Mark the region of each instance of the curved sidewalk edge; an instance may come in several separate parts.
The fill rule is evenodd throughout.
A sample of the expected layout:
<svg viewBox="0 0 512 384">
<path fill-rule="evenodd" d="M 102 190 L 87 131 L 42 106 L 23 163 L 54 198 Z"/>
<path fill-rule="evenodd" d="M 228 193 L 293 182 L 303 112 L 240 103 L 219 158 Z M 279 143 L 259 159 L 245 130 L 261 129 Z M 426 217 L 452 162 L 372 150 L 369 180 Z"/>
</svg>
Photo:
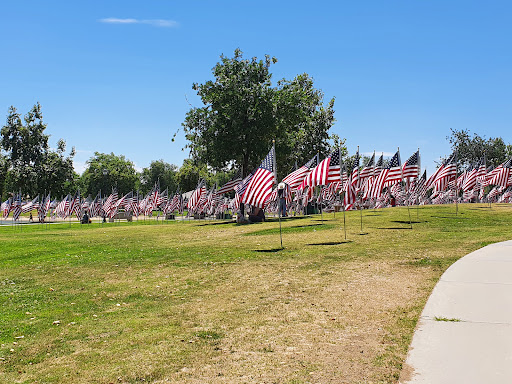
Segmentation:
<svg viewBox="0 0 512 384">
<path fill-rule="evenodd" d="M 512 383 L 512 240 L 487 246 L 469 254 L 455 262 L 441 277 L 428 300 L 419 320 L 401 375 L 399 383 L 406 384 L 431 384 L 452 383 L 477 384 Z"/>
</svg>

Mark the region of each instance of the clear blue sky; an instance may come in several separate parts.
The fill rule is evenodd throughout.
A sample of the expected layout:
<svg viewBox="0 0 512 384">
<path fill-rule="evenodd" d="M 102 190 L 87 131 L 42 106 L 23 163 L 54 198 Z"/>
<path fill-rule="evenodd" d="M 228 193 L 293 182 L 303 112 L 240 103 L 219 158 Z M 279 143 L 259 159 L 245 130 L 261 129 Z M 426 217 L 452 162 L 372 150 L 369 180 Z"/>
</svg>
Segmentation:
<svg viewBox="0 0 512 384">
<path fill-rule="evenodd" d="M 325 102 L 335 96 L 336 123 L 331 132 L 345 138 L 351 155 L 360 145 L 360 151 L 394 153 L 399 146 L 403 162 L 419 147 L 423 165 L 431 174 L 435 160 L 451 152 L 446 138 L 451 128 L 467 129 L 486 137 L 502 136 L 506 143 L 512 142 L 511 118 L 512 114 L 512 3 L 505 1 L 338 1 L 314 3 L 310 1 L 113 1 L 32 1 L 3 1 L 0 17 L 0 112 L 3 126 L 9 106 L 13 105 L 24 115 L 38 100 L 41 104 L 53 148 L 60 137 L 76 148 L 75 167 L 80 173 L 94 151 L 126 155 L 140 169 L 158 158 L 180 166 L 189 153 L 181 150 L 186 143 L 181 129 L 174 144 L 170 139 L 179 127 L 191 105 L 201 105 L 190 85 L 212 78 L 211 70 L 222 53 L 230 57 L 238 46 L 246 57 L 272 55 L 280 60 L 272 68 L 275 81 L 308 72 L 325 95 Z"/>
</svg>

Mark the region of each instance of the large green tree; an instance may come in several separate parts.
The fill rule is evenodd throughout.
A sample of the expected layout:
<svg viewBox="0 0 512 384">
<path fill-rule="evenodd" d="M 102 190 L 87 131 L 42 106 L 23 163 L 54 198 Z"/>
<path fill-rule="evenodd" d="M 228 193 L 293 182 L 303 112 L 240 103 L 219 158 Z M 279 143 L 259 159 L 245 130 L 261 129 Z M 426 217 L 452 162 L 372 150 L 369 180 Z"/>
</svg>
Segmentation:
<svg viewBox="0 0 512 384">
<path fill-rule="evenodd" d="M 447 137 L 451 145 L 453 150 L 457 152 L 458 163 L 464 168 L 480 160 L 485 155 L 487 165 L 491 165 L 496 166 L 502 163 L 512 156 L 512 145 L 506 144 L 501 137 L 491 138 L 486 139 L 475 133 L 471 134 L 470 130 L 460 129 L 462 130 L 451 129 L 451 135 Z"/>
<path fill-rule="evenodd" d="M 81 184 L 83 193 L 87 194 L 94 195 L 100 191 L 103 195 L 107 195 L 111 193 L 112 189 L 117 189 L 119 194 L 125 194 L 136 189 L 137 174 L 133 163 L 122 155 L 116 155 L 113 153 L 108 154 L 95 152 L 94 156 L 87 160 L 87 167 L 81 177 Z"/>
<path fill-rule="evenodd" d="M 200 179 L 204 180 L 209 188 L 215 186 L 219 187 L 226 183 L 234 174 L 234 170 L 228 171 L 216 171 L 207 167 L 206 164 L 198 162 L 193 159 L 185 159 L 182 166 L 181 166 L 176 175 L 176 179 L 180 190 L 184 192 L 195 189 Z"/>
<path fill-rule="evenodd" d="M 159 184 L 161 192 L 168 189 L 170 193 L 175 192 L 177 188 L 177 176 L 176 176 L 178 169 L 176 165 L 170 164 L 162 160 L 155 160 L 157 161 L 152 161 L 149 167 L 143 169 L 140 175 L 140 189 L 142 193 L 146 194 L 152 189 L 155 184 Z"/>
<path fill-rule="evenodd" d="M 207 165 L 215 170 L 237 167 L 242 167 L 245 174 L 256 168 L 272 146 L 272 142 L 275 138 L 277 163 L 280 178 L 290 170 L 295 162 L 302 164 L 318 152 L 324 157 L 329 151 L 329 130 L 334 122 L 334 99 L 330 100 L 327 106 L 323 106 L 323 93 L 313 87 L 313 81 L 307 74 L 303 74 L 290 81 L 283 79 L 273 86 L 271 80 L 270 66 L 276 63 L 278 59 L 266 55 L 264 59 L 244 59 L 241 51 L 237 49 L 231 59 L 222 55 L 213 69 L 214 80 L 207 81 L 203 84 L 193 84 L 193 88 L 201 99 L 203 106 L 192 108 L 187 114 L 183 125 L 192 157 L 196 161 Z"/>
<path fill-rule="evenodd" d="M 73 158 L 75 154 L 75 149 L 73 148 L 68 156 L 65 156 L 66 144 L 63 140 L 59 140 L 57 144 L 57 151 L 49 151 L 42 166 L 42 170 L 39 181 L 39 192 L 51 193 L 51 196 L 59 197 L 74 192 L 78 188 L 79 176 L 74 169 L 73 162 Z"/>
<path fill-rule="evenodd" d="M 6 124 L 1 130 L 1 146 L 7 155 L 8 170 L 5 179 L 4 189 L 11 192 L 16 192 L 21 190 L 24 195 L 34 196 L 41 193 L 48 192 L 58 194 L 73 187 L 73 183 L 76 178 L 73 169 L 72 161 L 74 154 L 74 148 L 68 156 L 64 156 L 65 141 L 59 140 L 57 152 L 51 151 L 48 144 L 49 135 L 45 134 L 46 126 L 43 120 L 41 104 L 37 103 L 24 117 L 23 122 L 15 107 L 11 106 L 8 113 Z"/>
</svg>

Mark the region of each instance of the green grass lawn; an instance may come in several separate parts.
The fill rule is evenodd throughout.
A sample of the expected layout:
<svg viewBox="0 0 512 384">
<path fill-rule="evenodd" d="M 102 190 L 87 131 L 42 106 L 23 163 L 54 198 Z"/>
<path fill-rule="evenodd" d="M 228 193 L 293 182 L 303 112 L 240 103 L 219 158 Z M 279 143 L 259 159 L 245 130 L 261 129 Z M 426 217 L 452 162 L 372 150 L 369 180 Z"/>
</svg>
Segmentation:
<svg viewBox="0 0 512 384">
<path fill-rule="evenodd" d="M 443 272 L 460 257 L 485 245 L 512 238 L 512 210 L 510 205 L 484 205 L 460 205 L 455 216 L 455 206 L 424 207 L 410 209 L 414 229 L 409 229 L 409 214 L 405 207 L 363 212 L 363 235 L 360 229 L 360 212 L 347 212 L 347 243 L 344 238 L 342 213 L 328 214 L 286 219 L 281 222 L 284 250 L 280 250 L 279 223 L 275 220 L 253 225 L 242 225 L 221 221 L 195 221 L 156 223 L 61 224 L 0 227 L 0 382 L 11 383 L 251 383 L 255 382 L 298 383 L 335 382 L 346 383 L 392 383 L 397 381 L 417 319 L 433 287 Z"/>
</svg>

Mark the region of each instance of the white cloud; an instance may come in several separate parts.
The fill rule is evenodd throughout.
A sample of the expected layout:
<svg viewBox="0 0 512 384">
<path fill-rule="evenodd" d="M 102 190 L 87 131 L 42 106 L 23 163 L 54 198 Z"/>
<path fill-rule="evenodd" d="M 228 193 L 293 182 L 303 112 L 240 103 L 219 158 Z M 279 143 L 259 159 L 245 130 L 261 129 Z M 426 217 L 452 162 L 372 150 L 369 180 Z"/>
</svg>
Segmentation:
<svg viewBox="0 0 512 384">
<path fill-rule="evenodd" d="M 178 27 L 179 24 L 175 21 L 171 20 L 159 19 L 149 19 L 145 20 L 141 19 L 125 18 L 127 19 L 115 18 L 105 18 L 103 19 L 97 20 L 102 23 L 115 24 L 146 24 L 151 25 L 156 27 L 160 27 L 169 28 Z"/>
</svg>

